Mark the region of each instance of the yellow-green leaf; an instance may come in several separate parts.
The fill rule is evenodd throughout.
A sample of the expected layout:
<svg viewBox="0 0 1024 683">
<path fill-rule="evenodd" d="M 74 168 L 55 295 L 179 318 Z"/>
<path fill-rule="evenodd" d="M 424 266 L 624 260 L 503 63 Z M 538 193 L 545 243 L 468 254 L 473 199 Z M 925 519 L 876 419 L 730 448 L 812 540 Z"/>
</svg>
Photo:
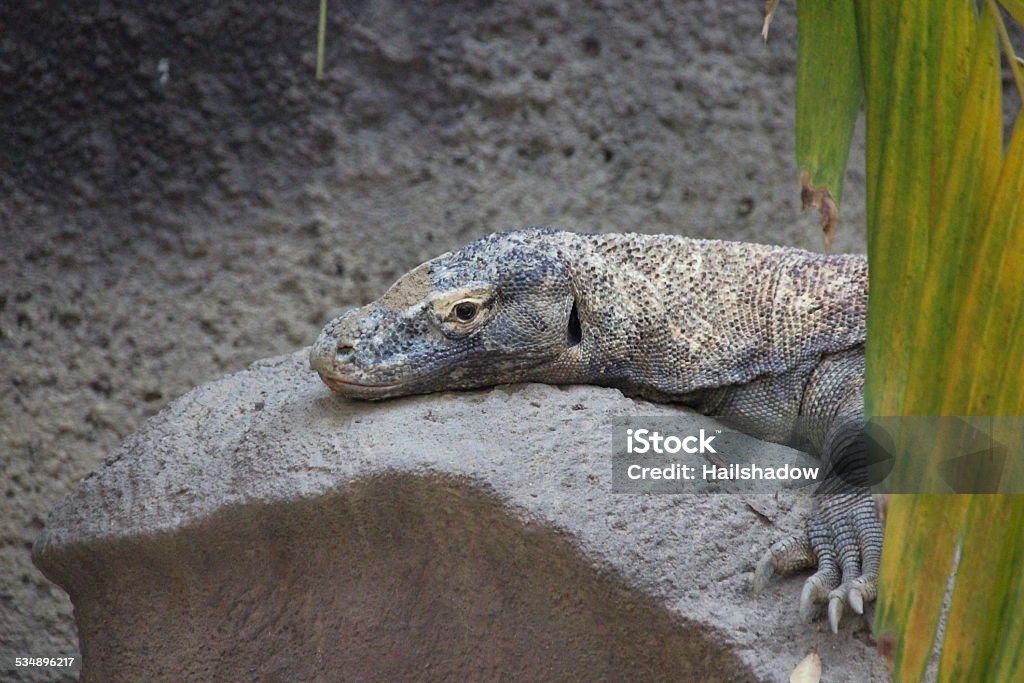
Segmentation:
<svg viewBox="0 0 1024 683">
<path fill-rule="evenodd" d="M 962 557 L 957 574 L 955 591 L 947 622 L 939 675 L 941 681 L 1024 681 L 1024 621 L 1020 614 L 1024 599 L 1024 542 L 1024 496 L 996 496 L 976 495 L 972 497 L 966 521 L 970 532 L 963 538 Z"/>
<path fill-rule="evenodd" d="M 962 325 L 967 326 L 956 338 L 953 353 L 965 361 L 951 378 L 945 396 L 944 409 L 950 410 L 959 406 L 961 398 L 953 382 L 970 387 L 968 400 L 963 401 L 964 409 L 972 414 L 1024 415 L 1024 320 L 1021 315 L 1024 304 L 1024 119 L 1018 118 L 987 214 L 982 222 L 984 229 L 970 269 L 979 275 L 973 278 L 963 300 Z"/>
<path fill-rule="evenodd" d="M 851 139 L 863 96 L 853 0 L 802 0 L 797 3 L 798 27 L 798 61 L 796 103 L 796 152 L 800 171 L 802 208 L 813 206 L 820 211 L 828 246 L 839 219 L 839 208 Z"/>
<path fill-rule="evenodd" d="M 1024 258 L 1024 124 L 1019 124 L 1004 156 L 1002 145 L 1001 78 L 998 47 L 1000 19 L 993 3 L 986 2 L 979 17 L 974 3 L 931 0 L 854 1 L 865 94 L 870 288 L 867 354 L 866 406 L 869 415 L 1024 415 Z M 889 505 L 876 628 L 891 648 L 896 681 L 920 681 L 925 674 L 956 548 L 962 543 L 939 680 L 1024 680 L 1024 588 L 1019 570 L 1024 559 L 1024 507 L 1019 496 L 917 496 L 896 496 Z M 937 478 L 940 463 L 960 437 L 953 421 L 946 432 L 897 435 L 894 481 L 897 488 Z M 1024 429 L 1004 421 L 992 438 L 1009 445 L 1011 454 L 1020 453 Z M 1019 489 L 1024 466 L 1011 457 L 999 490 Z"/>
<path fill-rule="evenodd" d="M 880 641 L 893 643 L 892 661 L 894 677 L 897 681 L 915 681 L 921 679 L 932 650 L 963 516 L 966 509 L 966 496 L 928 495 L 895 495 L 890 498 L 886 518 L 886 534 L 881 567 L 882 589 L 876 614 L 875 629 Z"/>
<path fill-rule="evenodd" d="M 868 313 L 866 412 L 870 415 L 901 415 L 916 341 L 912 335 L 913 313 L 920 303 L 930 239 L 932 172 L 936 124 L 938 79 L 937 59 L 941 49 L 940 34 L 934 27 L 947 20 L 936 2 L 855 0 L 865 97 L 868 246 L 871 300 Z M 964 3 L 946 3 L 950 8 Z"/>
<path fill-rule="evenodd" d="M 987 12 L 979 22 L 971 6 L 958 3 L 954 9 L 959 15 L 949 18 L 969 30 L 949 29 L 936 34 L 941 53 L 935 57 L 938 70 L 935 126 L 947 144 L 935 146 L 931 162 L 930 219 L 928 251 L 919 256 L 926 262 L 918 301 L 911 306 L 904 303 L 902 324 L 914 341 L 906 378 L 908 389 L 898 415 L 976 415 L 962 406 L 942 413 L 943 386 L 955 392 L 963 389 L 950 384 L 950 377 L 962 364 L 955 363 L 955 338 L 975 333 L 957 322 L 963 315 L 970 282 L 963 277 L 983 236 L 984 216 L 988 213 L 1002 161 L 1001 85 L 994 22 Z M 940 490 L 939 455 L 949 451 L 929 449 L 927 434 L 911 434 L 901 449 L 908 456 L 897 459 L 889 481 L 894 490 Z M 920 453 L 909 451 L 912 443 Z"/>
<path fill-rule="evenodd" d="M 1024 25 L 1024 0 L 1000 0 L 1000 4 L 1009 12 L 1018 23 Z"/>
</svg>

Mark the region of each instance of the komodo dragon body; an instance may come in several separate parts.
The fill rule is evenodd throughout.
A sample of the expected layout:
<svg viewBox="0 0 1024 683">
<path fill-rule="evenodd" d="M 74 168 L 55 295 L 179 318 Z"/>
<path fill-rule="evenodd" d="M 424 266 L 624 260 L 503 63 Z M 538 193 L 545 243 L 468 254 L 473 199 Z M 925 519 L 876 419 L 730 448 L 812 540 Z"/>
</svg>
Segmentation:
<svg viewBox="0 0 1024 683">
<path fill-rule="evenodd" d="M 823 255 L 790 248 L 659 235 L 574 233 L 537 228 L 490 235 L 432 260 L 407 273 L 376 302 L 348 312 L 327 324 L 310 352 L 311 366 L 336 394 L 371 399 L 519 382 L 602 385 L 651 400 L 683 403 L 704 414 L 738 418 L 746 431 L 768 440 L 799 445 L 823 457 L 831 468 L 861 451 L 867 286 L 867 259 L 854 255 Z M 847 605 L 859 614 L 874 597 L 883 535 L 871 497 L 851 488 L 843 493 L 821 496 L 805 533 L 775 543 L 756 566 L 754 588 L 759 591 L 773 575 L 816 565 L 817 571 L 805 581 L 799 612 L 810 620 L 825 601 L 834 632 Z M 803 416 L 798 434 L 792 429 L 793 416 Z"/>
</svg>

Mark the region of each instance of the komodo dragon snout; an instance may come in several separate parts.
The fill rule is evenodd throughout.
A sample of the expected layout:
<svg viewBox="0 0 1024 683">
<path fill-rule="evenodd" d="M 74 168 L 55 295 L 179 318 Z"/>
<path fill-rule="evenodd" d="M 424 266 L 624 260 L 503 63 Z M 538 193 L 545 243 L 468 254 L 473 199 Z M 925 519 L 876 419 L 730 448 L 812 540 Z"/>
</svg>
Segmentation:
<svg viewBox="0 0 1024 683">
<path fill-rule="evenodd" d="M 428 261 L 400 278 L 380 299 L 359 309 L 353 309 L 328 323 L 311 349 L 310 364 L 332 391 L 343 396 L 374 400 L 451 388 L 466 389 L 541 378 L 549 367 L 573 366 L 571 357 L 580 340 L 580 322 L 574 304 L 568 267 L 555 256 L 531 249 L 531 243 L 496 239 L 502 236 L 494 235 Z"/>
</svg>

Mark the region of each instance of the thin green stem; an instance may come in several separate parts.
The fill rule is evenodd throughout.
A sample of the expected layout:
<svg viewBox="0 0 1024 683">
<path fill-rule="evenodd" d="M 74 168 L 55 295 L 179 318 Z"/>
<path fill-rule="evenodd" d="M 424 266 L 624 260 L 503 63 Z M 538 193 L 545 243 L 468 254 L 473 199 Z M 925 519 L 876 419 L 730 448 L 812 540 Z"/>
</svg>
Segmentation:
<svg viewBox="0 0 1024 683">
<path fill-rule="evenodd" d="M 317 47 L 316 80 L 321 80 L 323 77 L 323 72 L 325 45 L 326 22 L 327 6 L 327 0 L 321 0 L 320 7 Z"/>
</svg>

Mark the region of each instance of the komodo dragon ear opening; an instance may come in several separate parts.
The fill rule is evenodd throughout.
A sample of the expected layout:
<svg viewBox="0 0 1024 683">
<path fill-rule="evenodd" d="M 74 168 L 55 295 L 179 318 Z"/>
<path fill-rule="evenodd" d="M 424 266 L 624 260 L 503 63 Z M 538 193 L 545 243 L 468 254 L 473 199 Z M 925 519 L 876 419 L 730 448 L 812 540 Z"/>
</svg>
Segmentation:
<svg viewBox="0 0 1024 683">
<path fill-rule="evenodd" d="M 568 321 L 567 330 L 567 343 L 569 347 L 577 346 L 582 340 L 582 331 L 576 303 L 574 299 Z"/>
</svg>

